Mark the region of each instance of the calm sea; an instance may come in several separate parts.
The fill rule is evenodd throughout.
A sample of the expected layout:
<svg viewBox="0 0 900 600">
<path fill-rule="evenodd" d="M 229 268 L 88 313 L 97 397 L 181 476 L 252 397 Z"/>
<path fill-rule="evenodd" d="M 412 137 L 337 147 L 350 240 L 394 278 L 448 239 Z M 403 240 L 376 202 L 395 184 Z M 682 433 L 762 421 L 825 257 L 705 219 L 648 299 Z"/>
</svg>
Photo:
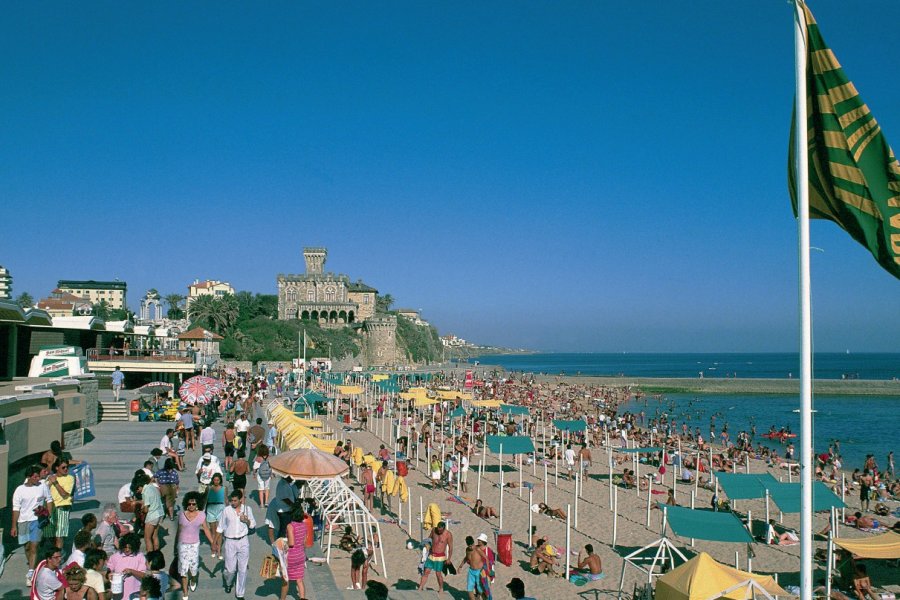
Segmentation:
<svg viewBox="0 0 900 600">
<path fill-rule="evenodd" d="M 606 376 L 622 375 L 637 377 L 698 377 L 701 371 L 705 377 L 784 378 L 797 374 L 798 354 L 779 354 L 566 354 L 492 355 L 478 358 L 483 364 L 504 366 L 507 370 L 554 374 L 558 373 Z M 867 454 L 874 454 L 880 467 L 885 467 L 887 452 L 897 449 L 897 425 L 900 412 L 900 397 L 820 396 L 814 399 L 814 447 L 818 453 L 826 451 L 832 440 L 839 440 L 845 468 L 861 467 Z M 699 426 L 705 438 L 709 436 L 710 417 L 715 414 L 717 433 L 727 422 L 732 440 L 740 430 L 749 431 L 754 424 L 759 435 L 768 431 L 770 426 L 789 426 L 793 432 L 799 432 L 799 401 L 783 395 L 697 394 L 673 394 L 665 394 L 661 399 L 647 398 L 625 404 L 620 410 L 635 412 L 644 411 L 650 418 L 664 412 L 677 420 L 679 427 L 685 422 L 694 430 Z M 814 377 L 825 379 L 838 379 L 845 377 L 875 380 L 887 380 L 900 376 L 900 354 L 862 354 L 818 353 L 814 359 Z"/>
<path fill-rule="evenodd" d="M 797 376 L 800 356 L 796 353 L 697 353 L 673 354 L 651 353 L 548 353 L 521 355 L 488 355 L 477 358 L 484 364 L 499 365 L 509 370 L 539 373 L 576 375 L 651 377 L 678 377 L 697 378 L 701 372 L 704 377 L 721 378 L 731 377 L 784 379 Z M 815 353 L 813 363 L 814 377 L 820 379 L 854 378 L 876 380 L 889 380 L 900 377 L 900 353 Z"/>
</svg>

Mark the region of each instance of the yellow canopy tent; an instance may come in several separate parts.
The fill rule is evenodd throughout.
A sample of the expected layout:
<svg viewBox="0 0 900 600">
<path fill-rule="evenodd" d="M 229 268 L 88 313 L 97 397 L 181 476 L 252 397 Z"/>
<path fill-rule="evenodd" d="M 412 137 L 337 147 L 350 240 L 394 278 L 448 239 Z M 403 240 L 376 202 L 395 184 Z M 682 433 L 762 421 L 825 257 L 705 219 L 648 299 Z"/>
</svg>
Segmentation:
<svg viewBox="0 0 900 600">
<path fill-rule="evenodd" d="M 472 402 L 473 406 L 480 408 L 499 408 L 503 403 L 499 400 L 478 400 Z"/>
<path fill-rule="evenodd" d="M 871 537 L 850 539 L 848 538 L 834 538 L 834 543 L 855 555 L 862 558 L 881 559 L 900 559 L 900 534 L 890 531 L 883 534 Z"/>
<path fill-rule="evenodd" d="M 377 382 L 384 381 L 390 378 L 389 377 L 389 376 L 385 374 L 374 374 L 370 377 L 373 382 Z"/>
<path fill-rule="evenodd" d="M 655 591 L 655 600 L 712 600 L 722 597 L 737 600 L 752 598 L 758 595 L 769 598 L 778 595 L 789 595 L 770 576 L 751 574 L 717 562 L 708 553 L 702 552 L 692 559 L 657 579 Z"/>
<path fill-rule="evenodd" d="M 360 386 L 354 385 L 338 385 L 337 389 L 340 394 L 349 395 L 356 395 L 360 394 L 364 391 Z"/>
<path fill-rule="evenodd" d="M 459 391 L 451 390 L 437 390 L 438 397 L 442 400 L 456 400 L 454 399 L 471 400 L 472 398 L 471 393 Z"/>
<path fill-rule="evenodd" d="M 424 396 L 418 396 L 414 398 L 415 407 L 427 406 L 440 403 L 442 400 L 435 398 L 431 398 Z"/>
</svg>

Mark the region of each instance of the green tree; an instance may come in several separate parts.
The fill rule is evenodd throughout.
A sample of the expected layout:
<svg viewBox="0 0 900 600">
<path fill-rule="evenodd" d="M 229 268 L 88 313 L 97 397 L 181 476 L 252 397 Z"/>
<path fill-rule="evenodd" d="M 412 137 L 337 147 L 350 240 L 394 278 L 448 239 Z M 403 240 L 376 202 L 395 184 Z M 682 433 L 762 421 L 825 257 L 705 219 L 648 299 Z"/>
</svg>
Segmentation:
<svg viewBox="0 0 900 600">
<path fill-rule="evenodd" d="M 99 302 L 92 305 L 92 309 L 93 315 L 105 321 L 110 320 L 111 309 L 107 301 L 104 299 Z"/>
<path fill-rule="evenodd" d="M 376 295 L 376 314 L 385 314 L 389 312 L 391 307 L 394 302 L 394 298 L 389 294 L 383 295 Z"/>
<path fill-rule="evenodd" d="M 204 295 L 193 299 L 188 308 L 188 315 L 192 325 L 203 327 L 209 329 L 215 329 L 215 324 L 218 308 L 215 297 L 210 295 Z"/>
<path fill-rule="evenodd" d="M 16 297 L 15 301 L 21 308 L 26 309 L 32 308 L 35 304 L 34 298 L 27 292 L 23 292 L 18 296 Z"/>
<path fill-rule="evenodd" d="M 194 325 L 198 325 L 221 334 L 230 330 L 237 323 L 239 312 L 239 304 L 234 295 L 226 294 L 220 297 L 208 295 L 200 296 L 191 301 L 189 312 L 189 317 Z"/>
<path fill-rule="evenodd" d="M 168 305 L 167 317 L 171 319 L 182 319 L 185 315 L 185 311 L 182 309 L 185 298 L 182 294 L 172 293 L 165 296 L 164 300 Z"/>
</svg>

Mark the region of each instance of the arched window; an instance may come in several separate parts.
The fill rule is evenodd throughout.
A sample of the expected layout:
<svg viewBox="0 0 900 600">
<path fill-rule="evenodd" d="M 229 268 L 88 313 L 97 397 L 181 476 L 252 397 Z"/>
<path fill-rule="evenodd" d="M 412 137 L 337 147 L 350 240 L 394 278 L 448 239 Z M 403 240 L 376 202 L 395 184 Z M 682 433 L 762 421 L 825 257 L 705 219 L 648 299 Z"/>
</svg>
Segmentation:
<svg viewBox="0 0 900 600">
<path fill-rule="evenodd" d="M 307 289 L 307 301 L 310 302 L 314 302 L 315 300 L 315 292 L 314 288 L 311 287 Z"/>
<path fill-rule="evenodd" d="M 292 303 L 297 301 L 297 294 L 295 290 L 291 289 L 287 291 L 287 301 Z"/>
<path fill-rule="evenodd" d="M 335 288 L 331 287 L 327 287 L 325 293 L 325 301 L 328 302 L 334 302 L 335 300 L 336 293 L 335 292 Z"/>
</svg>

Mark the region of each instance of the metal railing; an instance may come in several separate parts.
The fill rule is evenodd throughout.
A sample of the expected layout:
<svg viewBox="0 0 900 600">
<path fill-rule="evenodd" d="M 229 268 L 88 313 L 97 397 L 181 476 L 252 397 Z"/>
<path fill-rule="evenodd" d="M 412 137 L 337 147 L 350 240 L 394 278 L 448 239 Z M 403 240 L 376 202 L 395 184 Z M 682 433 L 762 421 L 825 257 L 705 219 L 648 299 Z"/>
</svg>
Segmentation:
<svg viewBox="0 0 900 600">
<path fill-rule="evenodd" d="M 149 361 L 194 363 L 197 352 L 193 350 L 151 349 L 130 349 L 124 350 L 120 348 L 91 348 L 86 351 L 88 361 Z"/>
</svg>

